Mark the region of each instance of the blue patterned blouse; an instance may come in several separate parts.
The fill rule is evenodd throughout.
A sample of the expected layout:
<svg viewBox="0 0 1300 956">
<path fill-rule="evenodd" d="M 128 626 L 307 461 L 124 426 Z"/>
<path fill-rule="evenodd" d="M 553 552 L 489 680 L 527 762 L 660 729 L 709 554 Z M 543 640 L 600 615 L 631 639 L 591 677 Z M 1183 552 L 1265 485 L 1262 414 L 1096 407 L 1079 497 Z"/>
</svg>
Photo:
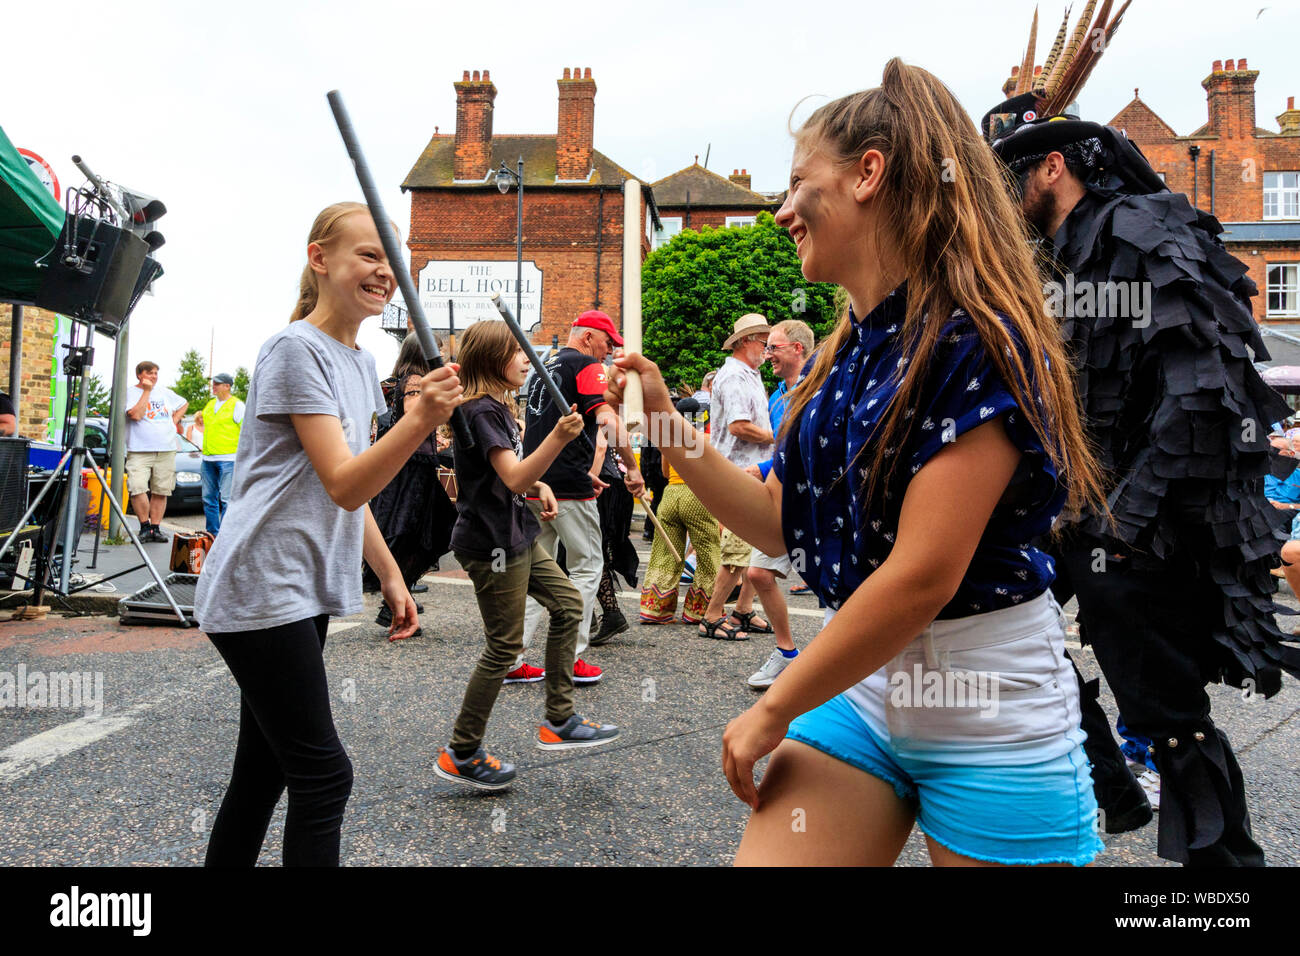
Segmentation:
<svg viewBox="0 0 1300 956">
<path fill-rule="evenodd" d="M 850 315 L 853 326 L 826 379 L 782 441 L 773 466 L 783 484 L 782 510 L 785 541 L 794 560 L 803 559 L 803 578 L 828 606 L 837 609 L 889 554 L 896 537 L 903 498 L 911 478 L 946 444 L 965 432 L 1000 416 L 1012 443 L 1024 453 L 1010 486 L 994 511 L 956 595 L 938 617 L 961 617 L 1017 605 L 1044 592 L 1055 576 L 1052 561 L 1030 543 L 1048 532 L 1067 495 L 1043 446 L 991 363 L 970 319 L 958 308 L 946 323 L 908 437 L 882 509 L 867 511 L 863 478 L 871 455 L 862 451 L 898 390 L 898 375 L 908 360 L 901 351 L 907 292 L 901 285 L 864 319 Z"/>
</svg>

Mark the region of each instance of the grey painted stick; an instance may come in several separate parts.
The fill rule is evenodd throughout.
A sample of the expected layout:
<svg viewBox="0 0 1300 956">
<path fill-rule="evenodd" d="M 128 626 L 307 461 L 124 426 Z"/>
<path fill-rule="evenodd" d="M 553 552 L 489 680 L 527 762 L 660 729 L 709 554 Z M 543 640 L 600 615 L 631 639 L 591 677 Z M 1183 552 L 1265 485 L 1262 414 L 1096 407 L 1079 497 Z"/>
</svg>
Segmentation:
<svg viewBox="0 0 1300 956">
<path fill-rule="evenodd" d="M 549 374 L 529 342 L 526 335 L 505 300 L 499 294 L 492 297 L 492 302 L 530 360 L 535 372 L 548 391 L 553 402 L 562 414 L 568 414 L 570 408 L 558 386 Z M 663 539 L 676 560 L 680 562 L 682 558 L 668 537 L 657 517 L 643 497 L 637 497 L 645 513 Z M 579 435 L 594 457 L 595 451 L 585 433 Z"/>
<path fill-rule="evenodd" d="M 352 161 L 357 178 L 387 257 L 405 301 L 414 331 L 420 343 L 423 354 L 432 370 L 445 365 L 422 307 L 417 290 L 391 222 L 385 211 L 339 91 L 333 90 L 326 95 L 346 149 Z M 461 410 L 456 408 L 449 422 L 457 440 L 463 448 L 473 448 L 475 443 Z"/>
</svg>

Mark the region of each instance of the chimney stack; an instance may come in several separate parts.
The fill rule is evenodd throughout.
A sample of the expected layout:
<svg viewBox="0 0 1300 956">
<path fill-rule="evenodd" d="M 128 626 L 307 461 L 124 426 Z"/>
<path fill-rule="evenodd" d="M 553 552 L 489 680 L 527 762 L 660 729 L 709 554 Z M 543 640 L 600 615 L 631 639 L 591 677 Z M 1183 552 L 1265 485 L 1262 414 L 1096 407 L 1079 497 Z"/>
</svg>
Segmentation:
<svg viewBox="0 0 1300 956">
<path fill-rule="evenodd" d="M 465 70 L 461 81 L 454 83 L 457 99 L 453 179 L 460 181 L 479 181 L 485 179 L 491 166 L 492 150 L 492 120 L 496 90 L 487 70 L 470 72 Z"/>
<path fill-rule="evenodd" d="M 584 181 L 588 179 L 593 168 L 594 104 L 596 86 L 589 68 L 564 69 L 562 78 L 558 80 L 558 116 L 556 150 L 556 178 L 560 181 Z"/>
<path fill-rule="evenodd" d="M 1009 76 L 1002 86 L 1002 92 L 1005 98 L 1009 98 L 1018 83 L 1020 70 L 1020 65 L 1013 65 Z"/>
<path fill-rule="evenodd" d="M 751 184 L 751 178 L 746 169 L 736 170 L 733 169 L 733 173 L 728 177 L 730 181 L 746 189 L 752 189 Z"/>
<path fill-rule="evenodd" d="M 1277 117 L 1281 133 L 1285 135 L 1300 135 L 1300 110 L 1295 109 L 1295 96 L 1289 96 L 1287 100 L 1287 109 Z"/>
<path fill-rule="evenodd" d="M 1245 59 L 1238 60 L 1229 59 L 1225 61 L 1214 61 L 1211 74 L 1201 82 L 1207 93 L 1209 128 L 1207 133 L 1227 139 L 1247 139 L 1253 137 L 1255 130 L 1255 103 L 1254 88 L 1258 71 L 1249 70 Z"/>
</svg>

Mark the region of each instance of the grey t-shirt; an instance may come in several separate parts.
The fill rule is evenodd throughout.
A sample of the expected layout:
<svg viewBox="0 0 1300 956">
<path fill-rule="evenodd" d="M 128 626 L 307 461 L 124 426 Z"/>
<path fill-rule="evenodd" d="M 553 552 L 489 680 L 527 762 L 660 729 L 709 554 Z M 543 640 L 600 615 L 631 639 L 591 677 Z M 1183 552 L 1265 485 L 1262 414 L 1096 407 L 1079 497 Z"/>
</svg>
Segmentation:
<svg viewBox="0 0 1300 956">
<path fill-rule="evenodd" d="M 265 342 L 256 362 L 235 462 L 231 500 L 215 545 L 200 574 L 194 612 L 200 628 L 213 634 L 269 628 L 323 614 L 345 616 L 361 611 L 361 568 L 365 511 L 346 512 L 329 497 L 305 452 L 289 414 L 325 414 L 339 417 L 347 445 L 355 456 L 369 447 L 384 404 L 373 357 L 365 350 L 349 348 L 301 319 Z"/>
</svg>

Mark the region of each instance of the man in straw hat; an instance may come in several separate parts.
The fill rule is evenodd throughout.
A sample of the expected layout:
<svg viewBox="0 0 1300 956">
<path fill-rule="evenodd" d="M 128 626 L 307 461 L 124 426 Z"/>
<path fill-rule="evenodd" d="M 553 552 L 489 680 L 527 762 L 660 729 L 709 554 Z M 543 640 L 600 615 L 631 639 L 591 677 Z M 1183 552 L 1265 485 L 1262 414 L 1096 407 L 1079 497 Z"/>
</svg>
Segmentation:
<svg viewBox="0 0 1300 956">
<path fill-rule="evenodd" d="M 710 418 L 712 443 L 723 456 L 743 469 L 769 459 L 774 437 L 770 421 L 767 396 L 758 370 L 764 359 L 765 349 L 771 329 L 764 315 L 750 313 L 735 321 L 733 332 L 722 345 L 732 353 L 714 378 L 711 396 Z M 709 604 L 699 630 L 700 636 L 728 640 L 748 640 L 748 632 L 772 633 L 771 625 L 753 612 L 754 587 L 745 579 L 734 611 L 735 623 L 727 619 L 726 602 L 735 585 L 741 582 L 751 562 L 752 546 L 728 529 L 723 531 L 721 545 L 721 564 Z"/>
</svg>

